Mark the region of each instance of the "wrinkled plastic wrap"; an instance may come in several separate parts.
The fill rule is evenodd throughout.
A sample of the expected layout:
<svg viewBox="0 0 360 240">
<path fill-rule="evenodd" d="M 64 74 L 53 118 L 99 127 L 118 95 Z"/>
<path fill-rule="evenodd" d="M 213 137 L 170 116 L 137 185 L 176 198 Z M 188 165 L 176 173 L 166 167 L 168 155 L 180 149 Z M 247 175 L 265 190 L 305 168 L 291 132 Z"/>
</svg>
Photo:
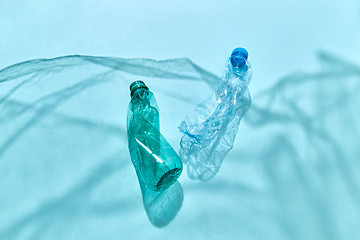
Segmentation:
<svg viewBox="0 0 360 240">
<path fill-rule="evenodd" d="M 190 239 L 272 239 L 277 240 L 300 239 L 360 239 L 360 178 L 359 173 L 360 111 L 360 66 L 326 54 L 321 54 L 318 59 L 321 67 L 316 66 L 313 71 L 303 71 L 300 66 L 297 72 L 285 75 L 274 84 L 268 83 L 270 87 L 254 88 L 252 106 L 243 118 L 234 146 L 221 166 L 221 173 L 207 183 L 193 181 L 184 174 L 179 178 L 185 195 L 181 209 L 171 223 L 161 229 L 154 227 L 146 216 L 139 184 L 128 152 L 126 132 L 126 116 L 129 99 L 129 86 L 133 80 L 143 79 L 155 94 L 160 111 L 161 132 L 175 149 L 179 150 L 180 133 L 177 127 L 189 110 L 208 96 L 211 90 L 216 90 L 218 78 L 186 59 L 159 61 L 140 59 L 105 58 L 85 56 L 71 56 L 47 60 L 35 60 L 15 65 L 0 71 L 0 240 L 35 239 L 67 240 L 167 239 L 177 240 Z M 170 199 L 181 200 L 182 192 L 175 192 L 173 196 L 165 193 L 159 202 L 154 198 L 146 198 L 145 208 L 159 225 L 166 224 L 166 219 L 156 217 L 161 215 L 162 206 L 171 203 L 180 204 Z"/>
<path fill-rule="evenodd" d="M 182 161 L 188 165 L 187 171 L 190 178 L 207 181 L 213 177 L 219 170 L 222 162 L 228 152 L 232 149 L 241 119 L 249 109 L 251 104 L 251 99 L 248 87 L 252 74 L 250 63 L 246 61 L 245 65 L 240 68 L 234 67 L 229 59 L 226 64 L 224 76 L 220 78 L 216 92 L 211 98 L 199 104 L 189 113 L 186 118 L 181 124 L 179 128 L 182 133 L 184 133 L 180 143 L 180 156 Z"/>
</svg>

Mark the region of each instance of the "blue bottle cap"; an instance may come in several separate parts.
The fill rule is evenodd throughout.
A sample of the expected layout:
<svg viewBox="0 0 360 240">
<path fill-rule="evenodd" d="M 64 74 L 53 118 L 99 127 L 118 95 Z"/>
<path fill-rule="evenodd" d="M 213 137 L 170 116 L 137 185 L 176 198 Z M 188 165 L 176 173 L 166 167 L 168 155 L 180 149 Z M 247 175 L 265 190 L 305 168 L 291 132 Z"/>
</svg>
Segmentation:
<svg viewBox="0 0 360 240">
<path fill-rule="evenodd" d="M 246 63 L 246 61 L 248 58 L 248 53 L 246 49 L 242 48 L 235 48 L 232 53 L 230 58 L 231 64 L 235 67 L 239 68 L 243 67 Z"/>
</svg>

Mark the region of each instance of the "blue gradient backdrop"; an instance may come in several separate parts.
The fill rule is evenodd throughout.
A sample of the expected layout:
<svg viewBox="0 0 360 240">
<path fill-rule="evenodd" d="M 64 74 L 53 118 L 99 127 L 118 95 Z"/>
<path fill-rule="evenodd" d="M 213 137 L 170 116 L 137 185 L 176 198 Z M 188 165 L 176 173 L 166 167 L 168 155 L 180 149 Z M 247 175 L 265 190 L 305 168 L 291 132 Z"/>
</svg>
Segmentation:
<svg viewBox="0 0 360 240">
<path fill-rule="evenodd" d="M 360 2 L 355 0 L 336 1 L 284 0 L 266 1 L 151 1 L 92 1 L 33 1 L 19 2 L 0 0 L 0 239 L 230 239 L 360 239 L 360 147 Z M 241 123 L 234 148 L 225 159 L 217 176 L 208 183 L 191 181 L 185 173 L 180 177 L 184 198 L 181 208 L 174 220 L 162 228 L 153 227 L 146 215 L 138 182 L 127 151 L 125 125 L 126 111 L 129 98 L 128 86 L 134 79 L 143 79 L 154 93 L 159 104 L 162 133 L 178 151 L 180 136 L 177 126 L 194 105 L 211 95 L 226 60 L 233 49 L 240 46 L 247 48 L 254 72 L 250 88 L 254 104 Z"/>
</svg>

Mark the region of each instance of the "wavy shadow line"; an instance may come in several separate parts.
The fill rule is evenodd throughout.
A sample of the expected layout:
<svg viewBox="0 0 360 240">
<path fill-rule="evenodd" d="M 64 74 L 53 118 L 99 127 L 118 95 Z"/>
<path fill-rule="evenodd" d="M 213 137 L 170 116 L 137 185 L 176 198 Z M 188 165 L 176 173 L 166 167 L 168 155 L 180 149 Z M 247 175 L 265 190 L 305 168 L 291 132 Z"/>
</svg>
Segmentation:
<svg viewBox="0 0 360 240">
<path fill-rule="evenodd" d="M 254 105 L 249 113 L 245 118 L 246 122 L 253 128 L 258 128 L 273 124 L 285 126 L 297 126 L 306 137 L 306 141 L 310 143 L 313 149 L 317 152 L 317 156 L 326 156 L 325 152 L 333 156 L 325 162 L 334 164 L 335 168 L 340 175 L 354 203 L 358 205 L 357 202 L 360 197 L 360 188 L 356 183 L 357 181 L 351 164 L 348 157 L 334 136 L 324 127 L 327 116 L 351 104 L 353 99 L 357 97 L 360 89 L 360 68 L 349 64 L 334 57 L 322 53 L 319 58 L 327 66 L 324 70 L 320 72 L 312 74 L 298 74 L 283 78 L 280 82 L 273 87 L 263 92 L 257 97 L 263 100 L 263 106 Z M 303 106 L 298 102 L 302 102 L 301 95 L 310 98 L 316 111 L 310 112 L 308 108 Z M 332 92 L 334 82 L 338 83 L 341 81 L 340 87 L 336 89 L 338 98 L 330 104 L 322 104 L 326 101 L 335 97 Z M 308 83 L 316 83 L 312 95 L 305 95 Z M 287 144 L 286 148 L 290 148 L 290 140 L 282 141 L 275 140 L 274 145 L 281 146 Z M 353 86 L 350 94 L 345 86 L 355 78 L 357 86 Z M 306 182 L 306 178 L 299 173 L 298 175 L 307 187 L 311 186 L 311 182 Z M 360 137 L 355 127 L 352 137 L 360 141 Z M 299 153 L 293 152 L 291 156 L 296 159 L 300 157 Z M 345 115 L 341 116 L 343 122 L 348 121 L 348 116 Z M 315 206 L 322 211 L 320 215 L 326 212 L 321 206 Z M 270 175 L 268 179 L 275 179 L 276 175 Z M 314 203 L 319 203 L 319 199 L 312 199 Z M 331 227 L 331 223 L 328 223 L 324 229 Z M 296 91 L 293 94 L 288 94 L 290 90 Z M 330 86 L 332 91 L 327 90 L 326 86 Z M 280 109 L 275 107 L 279 105 L 283 107 Z M 315 191 L 311 194 L 317 195 Z M 360 205 L 357 210 L 360 212 Z M 331 236 L 336 236 L 334 232 Z"/>
<path fill-rule="evenodd" d="M 87 197 L 95 187 L 99 185 L 116 172 L 122 167 L 126 165 L 126 162 L 118 161 L 120 155 L 124 155 L 124 152 L 116 152 L 106 159 L 104 160 L 90 173 L 79 183 L 73 187 L 56 199 L 45 202 L 37 209 L 18 220 L 9 226 L 4 231 L 0 232 L 0 239 L 13 239 L 20 234 L 22 230 L 32 224 L 38 224 L 39 228 L 43 228 L 50 223 L 54 223 L 60 219 L 66 220 L 69 215 L 73 215 L 82 211 L 84 209 L 79 208 Z M 128 199 L 117 203 L 117 209 L 122 211 L 125 209 L 130 209 L 132 200 Z M 95 215 L 100 213 L 103 211 L 96 211 L 100 209 L 95 209 Z M 36 231 L 33 236 L 39 237 L 39 233 Z M 105 210 L 104 214 L 107 214 Z"/>
<path fill-rule="evenodd" d="M 33 106 L 27 109 L 24 109 L 20 114 L 25 112 L 39 104 L 42 104 L 39 109 L 34 116 L 29 119 L 24 125 L 19 128 L 11 135 L 5 141 L 0 147 L 0 158 L 10 146 L 15 143 L 18 138 L 22 135 L 36 123 L 50 112 L 51 112 L 58 106 L 65 101 L 84 90 L 104 82 L 104 80 L 99 77 L 104 75 L 102 74 L 97 77 L 93 77 L 76 84 L 75 85 L 50 94 L 41 98 L 33 103 Z"/>
</svg>

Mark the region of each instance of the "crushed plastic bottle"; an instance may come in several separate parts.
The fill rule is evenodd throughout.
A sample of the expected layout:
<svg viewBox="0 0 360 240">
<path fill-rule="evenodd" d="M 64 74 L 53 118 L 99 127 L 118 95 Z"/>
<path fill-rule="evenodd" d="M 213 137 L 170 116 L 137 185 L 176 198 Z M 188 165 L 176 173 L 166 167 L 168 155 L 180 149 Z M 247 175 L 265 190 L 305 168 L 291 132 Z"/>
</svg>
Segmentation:
<svg viewBox="0 0 360 240">
<path fill-rule="evenodd" d="M 178 155 L 175 151 L 161 134 L 159 130 L 159 113 L 157 104 L 154 95 L 142 81 L 135 81 L 130 85 L 131 99 L 128 110 L 127 123 L 127 131 L 130 156 L 136 171 L 140 184 L 142 181 L 145 185 L 140 187 L 147 187 L 154 191 L 161 191 L 166 189 L 174 183 L 180 175 L 182 171 L 182 163 Z"/>
<path fill-rule="evenodd" d="M 251 106 L 251 99 L 248 85 L 252 76 L 252 71 L 250 63 L 248 61 L 248 52 L 242 48 L 235 48 L 232 53 L 226 64 L 224 75 L 219 80 L 217 90 L 213 96 L 207 100 L 199 104 L 189 113 L 184 121 L 180 124 L 179 128 L 183 135 L 180 144 L 180 157 L 183 162 L 187 164 L 187 171 L 190 178 L 204 181 L 208 181 L 217 173 L 226 154 L 232 149 L 241 119 Z"/>
</svg>

